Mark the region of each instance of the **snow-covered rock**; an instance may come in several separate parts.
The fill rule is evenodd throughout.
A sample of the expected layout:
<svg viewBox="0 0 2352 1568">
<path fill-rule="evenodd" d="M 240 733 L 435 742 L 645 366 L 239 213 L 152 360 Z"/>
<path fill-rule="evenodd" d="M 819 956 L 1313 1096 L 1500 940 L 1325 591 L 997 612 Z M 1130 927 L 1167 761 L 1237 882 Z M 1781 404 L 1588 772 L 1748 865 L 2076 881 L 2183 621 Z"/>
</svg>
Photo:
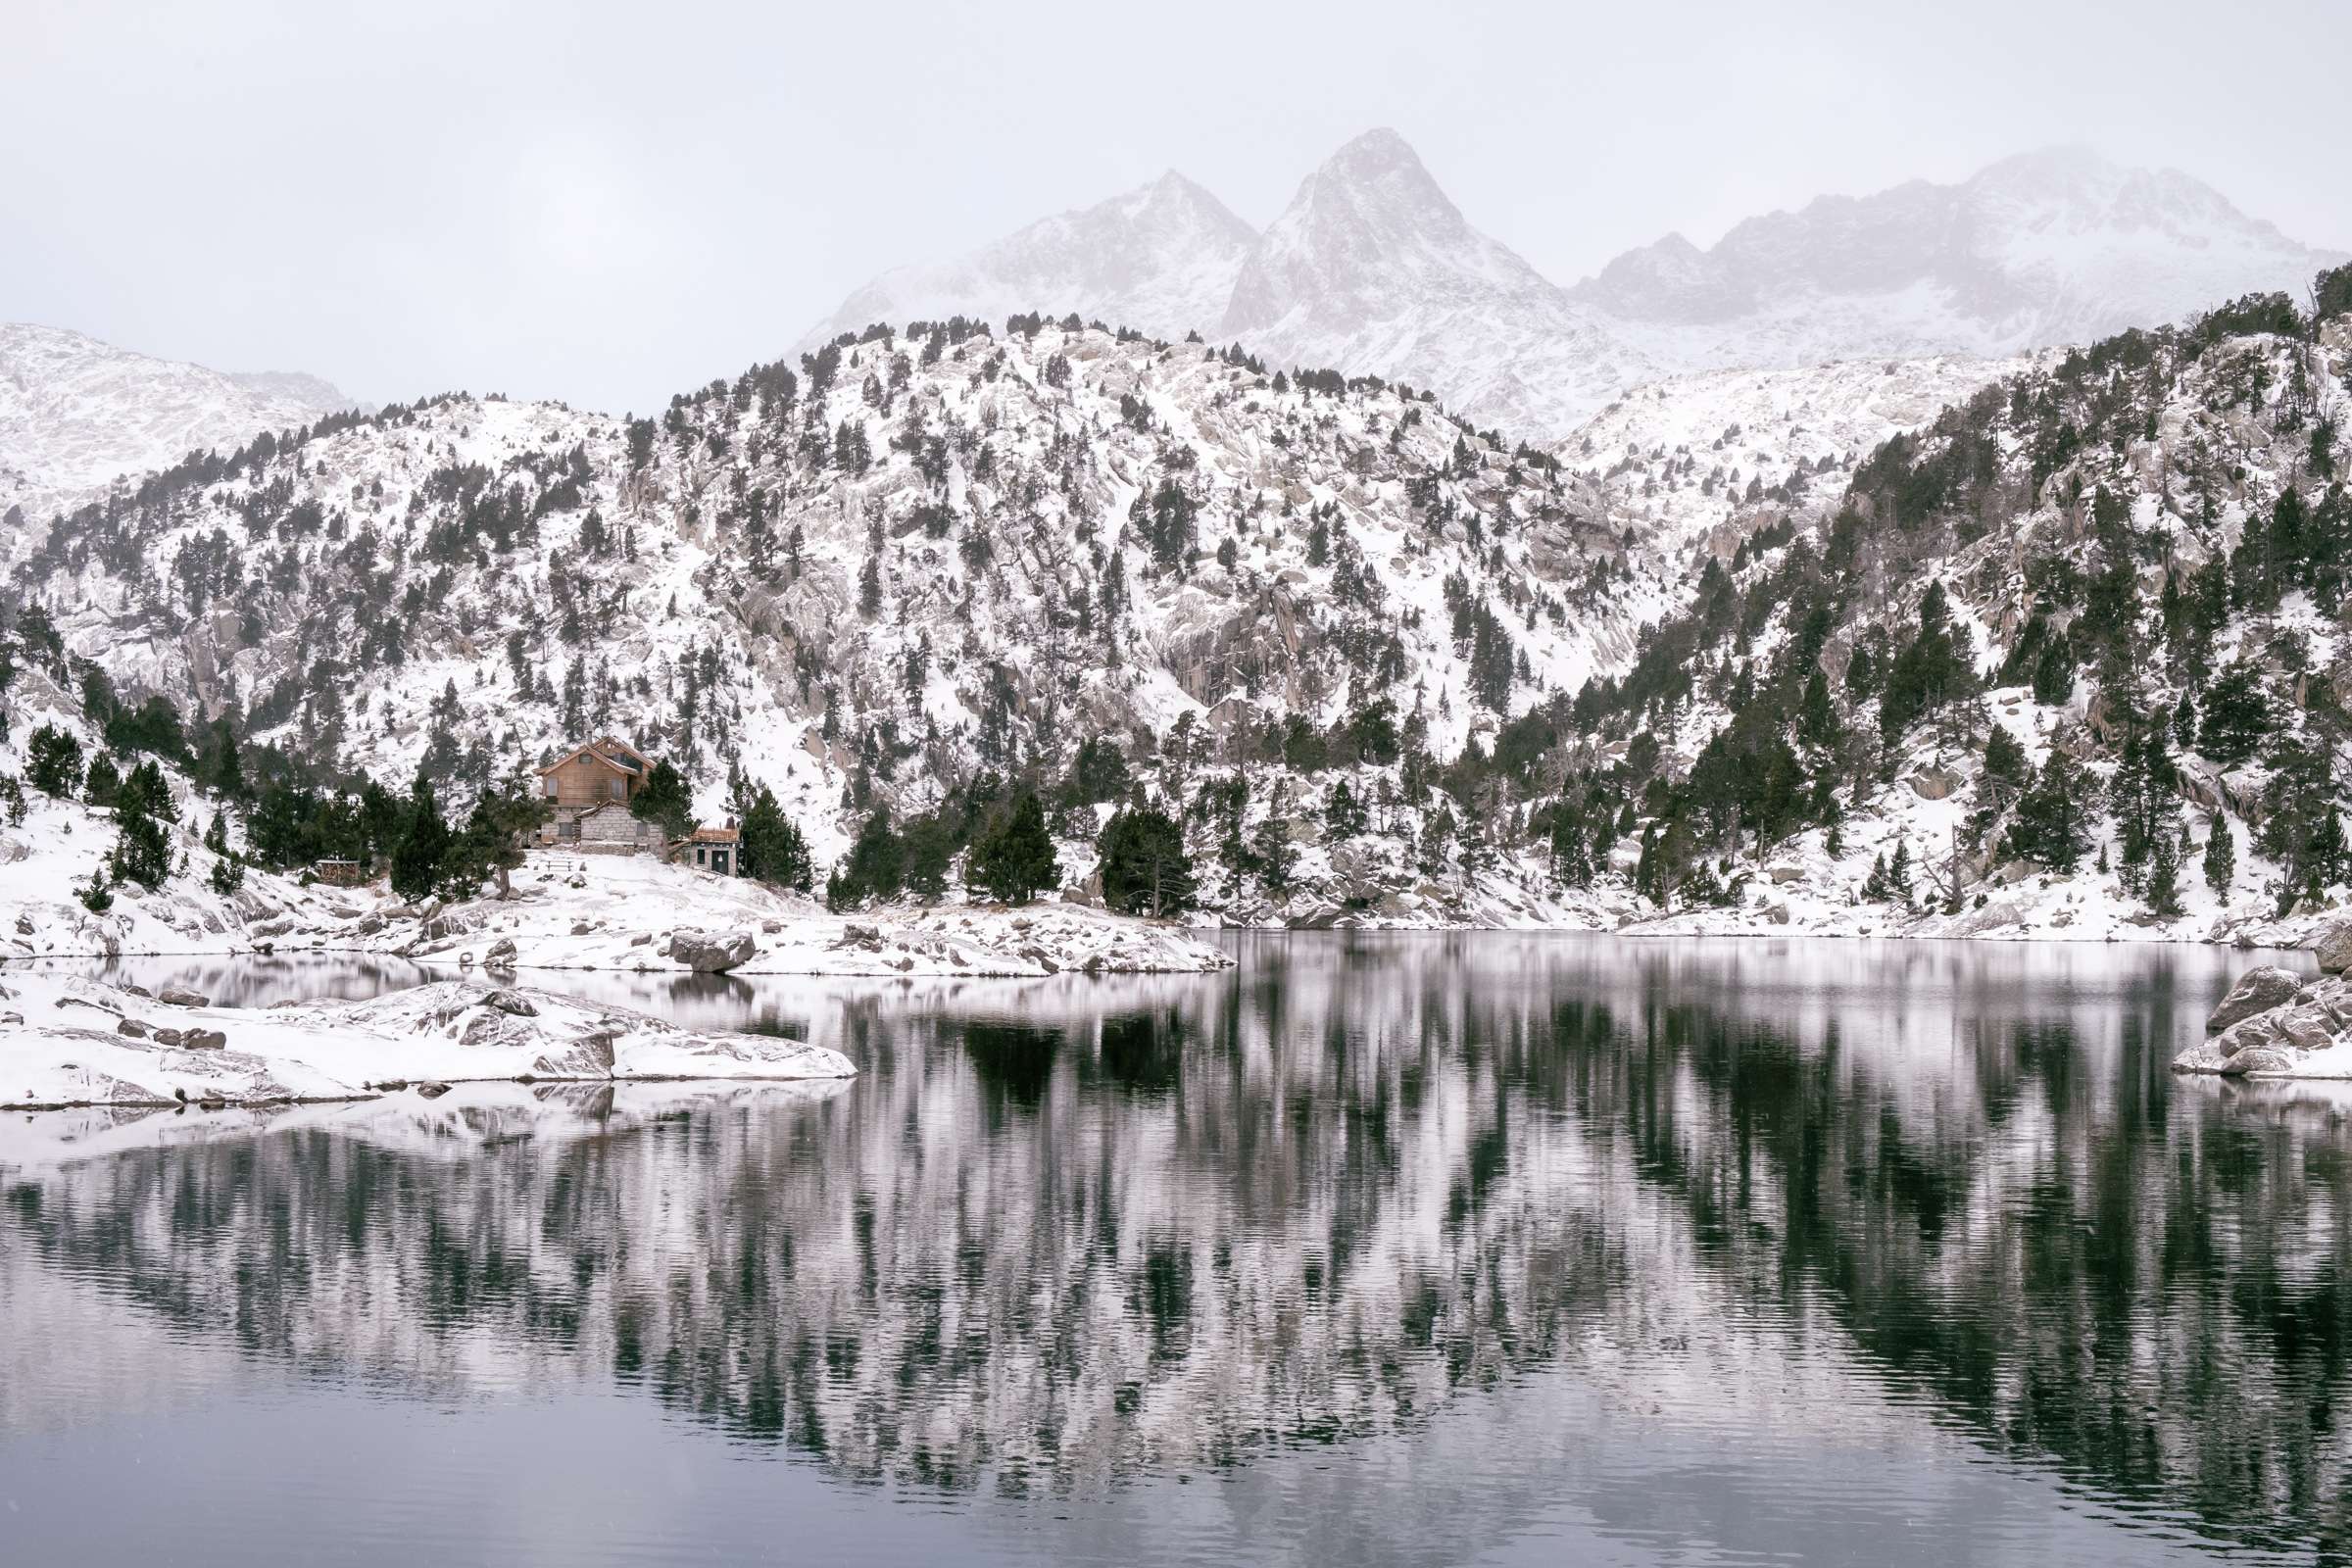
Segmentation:
<svg viewBox="0 0 2352 1568">
<path fill-rule="evenodd" d="M 758 950 L 752 932 L 744 930 L 716 933 L 686 930 L 672 934 L 667 949 L 668 956 L 695 973 L 722 973 L 739 967 L 749 960 Z"/>
<path fill-rule="evenodd" d="M 2209 1016 L 2206 1027 L 2209 1034 L 2219 1034 L 2243 1020 L 2272 1009 L 2292 999 L 2305 985 L 2305 977 L 2291 970 L 2267 964 L 2248 971 L 2237 980 Z"/>
<path fill-rule="evenodd" d="M 12 1007 L 24 1021 L 0 1025 L 0 1106 L 21 1107 L 324 1101 L 387 1092 L 415 1081 L 698 1079 L 848 1077 L 856 1070 L 848 1058 L 826 1048 L 766 1036 L 685 1029 L 624 1009 L 589 1005 L 550 992 L 500 989 L 463 981 L 434 982 L 354 1003 L 292 999 L 268 1008 L 200 1006 L 159 1015 L 160 1000 L 83 979 L 18 970 L 7 975 Z"/>
<path fill-rule="evenodd" d="M 2264 966 L 2241 976 L 2207 1022 L 2212 1037 L 2182 1050 L 2172 1063 L 2176 1071 L 2257 1077 L 2352 1078 L 2352 979 L 2338 973 L 2309 979 L 2279 967 Z"/>
</svg>

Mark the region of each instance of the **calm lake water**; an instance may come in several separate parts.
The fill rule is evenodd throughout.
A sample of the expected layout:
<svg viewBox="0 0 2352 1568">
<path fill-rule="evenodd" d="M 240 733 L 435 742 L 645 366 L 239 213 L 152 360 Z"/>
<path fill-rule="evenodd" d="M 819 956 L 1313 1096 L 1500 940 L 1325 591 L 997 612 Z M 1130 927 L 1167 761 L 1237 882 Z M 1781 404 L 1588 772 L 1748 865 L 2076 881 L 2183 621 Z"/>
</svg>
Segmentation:
<svg viewBox="0 0 2352 1568">
<path fill-rule="evenodd" d="M 2352 1090 L 2175 1080 L 2166 1063 L 2251 955 L 2180 948 L 1620 940 L 1484 935 L 1237 938 L 1241 968 L 1219 977 L 944 983 L 531 978 L 682 1019 L 782 1030 L 848 1050 L 863 1073 L 847 1086 L 760 1089 L 494 1087 L 283 1113 L 14 1119 L 0 1131 L 0 1557 L 11 1563 L 1198 1561 L 1575 1563 L 2340 1560 L 2352 1545 L 2340 1406 L 2352 1344 Z M 411 984 L 399 967 L 146 962 L 120 972 L 253 1000 Z"/>
</svg>

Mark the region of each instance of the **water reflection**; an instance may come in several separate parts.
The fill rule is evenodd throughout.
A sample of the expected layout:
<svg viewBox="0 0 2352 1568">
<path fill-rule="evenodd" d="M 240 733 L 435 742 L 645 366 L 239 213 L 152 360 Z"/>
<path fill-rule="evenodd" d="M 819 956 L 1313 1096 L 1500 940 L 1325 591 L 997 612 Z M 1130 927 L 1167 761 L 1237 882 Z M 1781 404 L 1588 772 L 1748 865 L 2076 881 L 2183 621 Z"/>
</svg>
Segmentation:
<svg viewBox="0 0 2352 1568">
<path fill-rule="evenodd" d="M 2337 1405 L 2347 1350 L 2345 1095 L 2174 1080 L 2166 1064 L 2247 956 L 2193 950 L 1592 941 L 1482 937 L 1252 940 L 1238 970 L 1202 979 L 818 983 L 568 976 L 604 1001 L 799 1033 L 858 1056 L 856 1084 L 812 1094 L 481 1087 L 444 1101 L 102 1126 L 0 1140 L 9 1298 L 55 1324 L 96 1297 L 270 1362 L 443 1397 L 567 1385 L 644 1390 L 691 1424 L 816 1460 L 837 1475 L 969 1494 L 1093 1496 L 1113 1479 L 1214 1472 L 1298 1446 L 1385 1441 L 1540 1375 L 1571 1374 L 1611 1406 L 1668 1422 L 1769 1409 L 1776 1430 L 1831 1446 L 1886 1421 L 1928 1423 L 2127 1515 L 2230 1546 L 2330 1551 L 2348 1541 Z M 293 969 L 235 977 L 252 990 L 312 983 Z"/>
</svg>

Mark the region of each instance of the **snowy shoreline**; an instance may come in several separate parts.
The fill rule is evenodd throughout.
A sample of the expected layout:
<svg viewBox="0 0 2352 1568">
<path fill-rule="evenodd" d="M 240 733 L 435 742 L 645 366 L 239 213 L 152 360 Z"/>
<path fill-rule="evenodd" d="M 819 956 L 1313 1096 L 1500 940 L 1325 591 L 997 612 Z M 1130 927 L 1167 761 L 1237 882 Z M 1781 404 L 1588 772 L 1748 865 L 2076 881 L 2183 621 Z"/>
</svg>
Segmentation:
<svg viewBox="0 0 2352 1568">
<path fill-rule="evenodd" d="M 729 1031 L 684 1029 L 641 1012 L 581 1002 L 551 991 L 467 981 L 434 981 L 362 1001 L 282 1001 L 264 1007 L 219 1006 L 202 995 L 168 987 L 152 994 L 140 987 L 17 970 L 0 977 L 0 1110 L 290 1104 L 364 1100 L 404 1092 L 435 1099 L 453 1084 L 478 1082 L 608 1084 L 718 1080 L 791 1081 L 852 1077 L 856 1066 L 841 1053 L 794 1040 Z"/>
</svg>

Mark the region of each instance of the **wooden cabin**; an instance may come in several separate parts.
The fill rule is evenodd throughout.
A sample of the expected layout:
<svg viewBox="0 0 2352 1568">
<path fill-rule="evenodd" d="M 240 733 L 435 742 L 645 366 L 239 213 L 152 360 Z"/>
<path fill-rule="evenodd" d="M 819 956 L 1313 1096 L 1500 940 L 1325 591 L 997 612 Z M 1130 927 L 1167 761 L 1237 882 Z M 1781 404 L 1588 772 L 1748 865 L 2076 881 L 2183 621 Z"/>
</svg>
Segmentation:
<svg viewBox="0 0 2352 1568">
<path fill-rule="evenodd" d="M 631 816 L 627 806 L 644 788 L 653 763 L 628 743 L 609 736 L 575 747 L 538 771 L 543 797 L 553 808 L 552 818 L 539 829 L 541 846 L 593 849 L 611 853 L 660 853 L 663 844 L 659 826 Z"/>
<path fill-rule="evenodd" d="M 544 797 L 560 810 L 570 808 L 576 810 L 612 802 L 627 804 L 644 786 L 652 763 L 633 747 L 609 736 L 578 746 L 539 771 Z"/>
</svg>

